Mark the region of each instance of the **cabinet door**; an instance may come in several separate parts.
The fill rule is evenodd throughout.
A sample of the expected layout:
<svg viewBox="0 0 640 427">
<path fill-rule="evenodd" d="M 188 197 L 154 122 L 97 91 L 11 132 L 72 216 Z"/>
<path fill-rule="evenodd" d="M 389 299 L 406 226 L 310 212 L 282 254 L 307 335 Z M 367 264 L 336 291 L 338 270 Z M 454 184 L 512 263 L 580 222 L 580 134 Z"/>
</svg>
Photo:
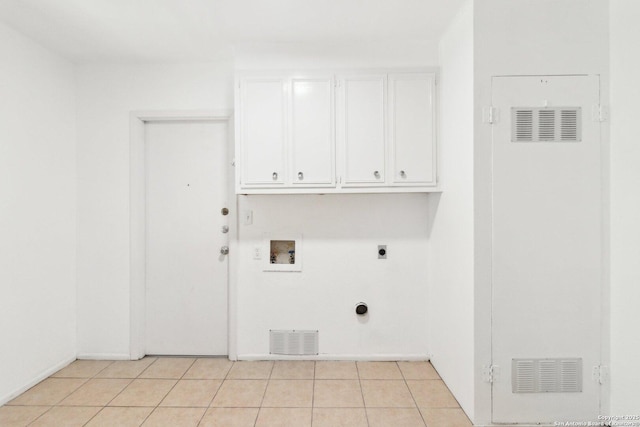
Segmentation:
<svg viewBox="0 0 640 427">
<path fill-rule="evenodd" d="M 385 125 L 385 109 L 386 77 L 382 75 L 368 76 L 345 77 L 340 80 L 339 120 L 340 124 L 339 134 L 342 151 L 343 176 L 342 181 L 344 186 L 365 185 L 385 185 L 385 154 L 386 150 Z"/>
<path fill-rule="evenodd" d="M 286 107 L 285 86 L 286 80 L 279 78 L 245 78 L 240 81 L 240 143 L 242 159 L 241 186 L 279 186 L 285 183 L 285 129 Z"/>
<path fill-rule="evenodd" d="M 294 78 L 291 82 L 291 182 L 297 186 L 331 186 L 335 184 L 334 159 L 335 134 L 334 127 L 334 86 L 332 77 L 324 78 Z"/>
<path fill-rule="evenodd" d="M 389 76 L 389 116 L 391 156 L 393 167 L 392 184 L 397 185 L 436 185 L 435 116 L 434 100 L 435 84 L 435 78 L 433 74 L 423 73 L 399 74 Z"/>
</svg>

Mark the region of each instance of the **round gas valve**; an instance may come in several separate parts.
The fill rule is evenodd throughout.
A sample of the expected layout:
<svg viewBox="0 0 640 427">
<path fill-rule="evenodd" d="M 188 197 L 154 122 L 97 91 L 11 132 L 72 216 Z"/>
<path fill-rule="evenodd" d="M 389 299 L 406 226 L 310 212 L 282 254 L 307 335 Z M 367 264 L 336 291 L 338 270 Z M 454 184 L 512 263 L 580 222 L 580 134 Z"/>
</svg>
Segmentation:
<svg viewBox="0 0 640 427">
<path fill-rule="evenodd" d="M 357 315 L 365 315 L 368 311 L 368 307 L 366 303 L 361 302 L 357 304 L 355 310 Z"/>
</svg>

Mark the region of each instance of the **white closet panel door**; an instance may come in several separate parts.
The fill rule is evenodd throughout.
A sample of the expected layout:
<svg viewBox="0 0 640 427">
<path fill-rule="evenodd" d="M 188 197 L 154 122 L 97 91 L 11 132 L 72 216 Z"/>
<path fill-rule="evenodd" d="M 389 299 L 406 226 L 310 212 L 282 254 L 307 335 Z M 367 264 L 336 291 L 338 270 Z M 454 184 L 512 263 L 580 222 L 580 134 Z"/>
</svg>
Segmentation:
<svg viewBox="0 0 640 427">
<path fill-rule="evenodd" d="M 285 80 L 280 78 L 265 78 L 255 79 L 245 78 L 240 83 L 241 109 L 240 116 L 241 126 L 242 174 L 241 181 L 243 185 L 282 185 L 285 181 L 286 176 L 285 163 L 286 111 Z"/>
<path fill-rule="evenodd" d="M 492 385 L 493 422 L 503 424 L 550 424 L 579 420 L 596 422 L 600 411 L 600 384 L 591 377 L 592 368 L 601 364 L 604 254 L 603 165 L 600 123 L 591 119 L 591 107 L 599 104 L 599 76 L 510 76 L 492 78 L 492 105 L 498 109 L 500 119 L 493 125 L 492 242 L 492 365 L 499 367 L 500 373 Z M 580 359 L 581 364 L 573 365 L 574 359 Z"/>
<path fill-rule="evenodd" d="M 389 75 L 390 119 L 390 143 L 392 148 L 393 170 L 393 183 L 399 185 L 435 185 L 436 178 L 435 169 L 435 111 L 433 103 L 435 82 L 433 74 L 422 73 L 418 74 Z"/>
<path fill-rule="evenodd" d="M 344 175 L 343 180 L 343 185 L 385 185 L 385 164 L 386 142 L 385 131 L 386 75 L 378 76 L 368 76 L 346 77 L 341 80 L 340 101 L 341 114 L 340 135 L 343 148 Z"/>
<path fill-rule="evenodd" d="M 292 162 L 291 179 L 293 184 L 302 186 L 309 185 L 334 185 L 335 181 L 334 162 L 334 148 L 335 144 L 333 96 L 334 90 L 332 77 L 313 79 L 293 79 L 291 85 L 291 106 Z"/>
</svg>

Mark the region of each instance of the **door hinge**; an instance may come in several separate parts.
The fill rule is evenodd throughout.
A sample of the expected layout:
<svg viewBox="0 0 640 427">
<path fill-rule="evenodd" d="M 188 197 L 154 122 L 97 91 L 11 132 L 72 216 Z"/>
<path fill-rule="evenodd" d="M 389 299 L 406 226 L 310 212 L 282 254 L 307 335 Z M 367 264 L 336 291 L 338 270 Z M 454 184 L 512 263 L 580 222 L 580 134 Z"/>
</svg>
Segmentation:
<svg viewBox="0 0 640 427">
<path fill-rule="evenodd" d="M 592 370 L 592 379 L 600 384 L 604 384 L 608 381 L 609 375 L 609 371 L 608 366 L 598 365 L 599 366 L 594 366 Z"/>
<path fill-rule="evenodd" d="M 599 105 L 595 104 L 597 105 L 593 105 L 592 110 L 592 120 L 598 122 L 604 122 L 608 120 L 609 113 L 608 108 L 607 106 Z"/>
<path fill-rule="evenodd" d="M 483 367 L 483 381 L 488 383 L 492 383 L 497 382 L 499 378 L 500 370 L 499 366 L 493 365 L 487 365 Z"/>
<path fill-rule="evenodd" d="M 488 107 L 484 107 L 482 111 L 482 115 L 483 123 L 492 124 L 496 123 L 498 116 L 498 110 L 496 107 L 490 106 Z"/>
</svg>

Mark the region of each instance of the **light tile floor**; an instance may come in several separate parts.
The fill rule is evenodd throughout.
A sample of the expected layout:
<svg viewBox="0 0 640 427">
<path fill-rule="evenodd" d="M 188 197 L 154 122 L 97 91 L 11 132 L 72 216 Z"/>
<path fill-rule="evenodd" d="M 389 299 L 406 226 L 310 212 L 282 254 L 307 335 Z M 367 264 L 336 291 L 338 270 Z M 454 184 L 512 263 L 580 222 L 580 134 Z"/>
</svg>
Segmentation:
<svg viewBox="0 0 640 427">
<path fill-rule="evenodd" d="M 257 427 L 466 427 L 472 425 L 442 380 L 428 362 L 382 362 L 280 361 L 234 362 L 221 358 L 147 357 L 138 361 L 97 361 L 77 360 L 0 408 L 0 427 L 25 426 L 157 426 L 186 427 L 193 426 L 226 427 L 246 426 Z"/>
</svg>

